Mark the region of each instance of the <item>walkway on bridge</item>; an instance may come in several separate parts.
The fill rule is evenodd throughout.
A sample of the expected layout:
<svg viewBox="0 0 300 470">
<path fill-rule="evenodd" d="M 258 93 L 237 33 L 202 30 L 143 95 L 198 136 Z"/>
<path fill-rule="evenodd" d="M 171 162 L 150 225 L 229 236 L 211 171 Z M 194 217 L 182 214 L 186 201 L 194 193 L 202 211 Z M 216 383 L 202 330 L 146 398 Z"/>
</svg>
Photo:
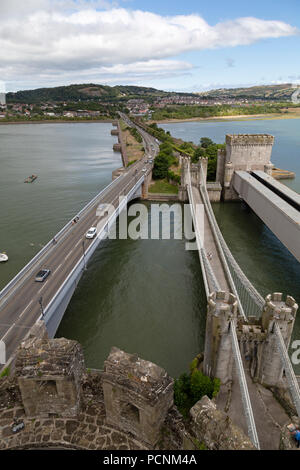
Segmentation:
<svg viewBox="0 0 300 470">
<path fill-rule="evenodd" d="M 227 278 L 226 272 L 220 257 L 218 248 L 211 225 L 208 218 L 208 214 L 206 210 L 203 212 L 205 213 L 201 212 L 196 215 L 197 219 L 197 224 L 200 229 L 204 222 L 203 241 L 204 255 L 206 258 L 206 264 L 211 266 L 213 272 L 217 280 L 219 288 L 224 291 L 229 292 L 230 290 L 230 285 Z M 204 207 L 204 202 L 201 194 L 198 188 L 192 185 L 193 203 L 195 205 L 200 205 Z M 211 276 L 208 271 L 207 278 L 210 292 L 214 291 L 216 287 L 212 281 Z"/>
</svg>

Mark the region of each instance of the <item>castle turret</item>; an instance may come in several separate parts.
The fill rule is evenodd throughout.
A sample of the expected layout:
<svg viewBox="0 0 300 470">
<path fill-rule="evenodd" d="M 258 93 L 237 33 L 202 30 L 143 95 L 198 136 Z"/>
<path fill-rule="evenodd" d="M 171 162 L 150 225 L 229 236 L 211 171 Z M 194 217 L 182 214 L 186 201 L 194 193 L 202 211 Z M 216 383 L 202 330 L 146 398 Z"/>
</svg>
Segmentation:
<svg viewBox="0 0 300 470">
<path fill-rule="evenodd" d="M 233 319 L 236 325 L 237 321 L 237 315 L 238 307 L 236 297 L 232 294 L 221 291 L 210 294 L 208 301 L 205 344 L 204 359 L 204 373 L 212 377 L 216 377 L 220 379 L 221 383 L 225 383 L 232 379 L 233 356 L 232 351 L 232 345 L 230 333 L 230 323 Z"/>
<path fill-rule="evenodd" d="M 232 135 L 228 134 L 226 137 L 226 153 L 222 152 L 218 152 L 217 177 L 217 181 L 223 182 L 223 198 L 226 200 L 238 199 L 238 195 L 233 188 L 233 176 L 235 171 L 251 171 L 260 170 L 272 175 L 273 166 L 271 160 L 272 149 L 274 142 L 274 136 L 266 134 L 250 134 Z"/>
<path fill-rule="evenodd" d="M 267 334 L 263 350 L 261 368 L 260 366 L 259 381 L 266 385 L 278 385 L 282 378 L 283 370 L 280 354 L 278 348 L 278 339 L 275 333 L 275 321 L 279 327 L 279 328 L 287 349 L 288 350 L 292 334 L 298 306 L 294 299 L 288 295 L 284 301 L 282 293 L 275 293 L 266 297 L 266 301 L 262 315 L 262 328 Z"/>
</svg>

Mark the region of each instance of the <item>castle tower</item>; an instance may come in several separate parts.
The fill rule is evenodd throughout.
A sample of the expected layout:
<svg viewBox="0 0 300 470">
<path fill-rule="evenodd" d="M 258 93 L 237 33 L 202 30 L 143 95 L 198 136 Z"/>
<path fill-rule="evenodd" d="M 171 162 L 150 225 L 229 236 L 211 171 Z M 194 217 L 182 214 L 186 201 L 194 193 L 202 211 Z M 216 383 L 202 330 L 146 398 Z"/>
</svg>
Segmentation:
<svg viewBox="0 0 300 470">
<path fill-rule="evenodd" d="M 129 354 L 122 351 L 117 348 L 112 348 L 109 357 L 104 363 L 103 384 L 104 399 L 106 412 L 106 419 L 108 423 L 118 427 L 125 432 L 129 432 L 151 445 L 155 445 L 159 439 L 161 427 L 169 410 L 173 405 L 173 379 L 168 375 L 164 369 L 148 361 L 143 360 L 135 355 Z"/>
<path fill-rule="evenodd" d="M 17 378 L 26 415 L 34 417 L 49 417 L 53 415 L 58 415 L 64 417 L 74 417 L 79 413 L 81 396 L 80 393 L 80 382 L 85 370 L 83 353 L 81 345 L 75 341 L 69 340 L 63 338 L 57 339 L 39 339 L 33 338 L 23 342 L 18 349 L 15 366 L 15 375 Z"/>
<path fill-rule="evenodd" d="M 217 176 L 217 180 L 224 184 L 223 193 L 223 199 L 228 200 L 239 199 L 232 186 L 232 180 L 234 172 L 239 170 L 251 172 L 249 171 L 260 170 L 272 175 L 272 166 L 271 159 L 272 149 L 274 142 L 274 136 L 266 134 L 250 134 L 232 135 L 228 134 L 226 137 L 226 153 L 222 152 L 218 152 Z"/>
<path fill-rule="evenodd" d="M 279 327 L 287 349 L 289 348 L 298 306 L 294 299 L 288 295 L 284 301 L 282 293 L 275 293 L 266 297 L 266 301 L 262 315 L 262 328 L 267 334 L 264 344 L 261 359 L 261 364 L 259 370 L 259 381 L 266 385 L 278 385 L 282 379 L 283 369 L 278 347 L 278 341 L 274 329 L 276 322 Z"/>
<path fill-rule="evenodd" d="M 204 373 L 212 377 L 216 377 L 220 379 L 221 383 L 225 383 L 232 379 L 233 356 L 232 351 L 232 347 L 230 331 L 230 323 L 233 319 L 237 324 L 237 311 L 238 309 L 236 297 L 232 294 L 221 291 L 210 294 L 208 301 L 205 344 L 204 359 Z"/>
</svg>

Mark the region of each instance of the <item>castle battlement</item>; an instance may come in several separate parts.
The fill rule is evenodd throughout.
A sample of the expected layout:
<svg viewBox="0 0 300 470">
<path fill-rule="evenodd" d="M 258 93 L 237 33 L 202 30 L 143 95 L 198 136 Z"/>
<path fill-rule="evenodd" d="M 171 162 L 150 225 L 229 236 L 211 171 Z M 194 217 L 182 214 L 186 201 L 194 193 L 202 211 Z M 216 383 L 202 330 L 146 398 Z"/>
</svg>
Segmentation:
<svg viewBox="0 0 300 470">
<path fill-rule="evenodd" d="M 234 146 L 257 145 L 273 145 L 274 143 L 274 136 L 267 134 L 227 134 L 226 137 L 226 144 L 229 145 Z"/>
</svg>

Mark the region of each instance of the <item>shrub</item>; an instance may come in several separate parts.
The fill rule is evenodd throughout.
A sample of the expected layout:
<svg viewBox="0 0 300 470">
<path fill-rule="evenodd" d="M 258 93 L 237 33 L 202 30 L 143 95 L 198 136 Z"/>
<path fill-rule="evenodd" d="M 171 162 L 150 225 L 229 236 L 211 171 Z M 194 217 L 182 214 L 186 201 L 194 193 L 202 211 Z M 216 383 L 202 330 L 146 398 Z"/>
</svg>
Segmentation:
<svg viewBox="0 0 300 470">
<path fill-rule="evenodd" d="M 8 376 L 9 376 L 10 372 L 10 371 L 9 367 L 5 367 L 7 368 L 4 368 L 0 375 L 0 379 L 1 378 Z"/>
<path fill-rule="evenodd" d="M 197 369 L 198 360 L 196 358 L 190 365 L 190 374 L 183 373 L 174 383 L 174 403 L 185 418 L 188 418 L 190 409 L 205 395 L 212 399 L 217 395 L 220 389 L 220 380 L 216 378 L 212 379 Z"/>
</svg>

